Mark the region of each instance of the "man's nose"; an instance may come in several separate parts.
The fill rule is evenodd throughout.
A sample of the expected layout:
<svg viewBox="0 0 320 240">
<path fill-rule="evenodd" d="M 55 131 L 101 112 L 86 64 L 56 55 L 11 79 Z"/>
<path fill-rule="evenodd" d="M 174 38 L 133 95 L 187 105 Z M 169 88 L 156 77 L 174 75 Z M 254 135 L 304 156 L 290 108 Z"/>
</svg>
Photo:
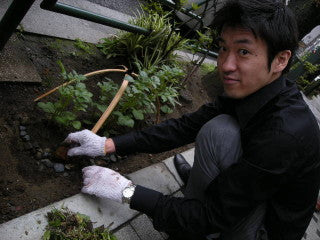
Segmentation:
<svg viewBox="0 0 320 240">
<path fill-rule="evenodd" d="M 235 54 L 228 53 L 230 54 L 226 54 L 226 56 L 222 57 L 221 62 L 222 60 L 221 65 L 222 70 L 221 68 L 221 70 L 226 73 L 235 71 L 237 69 L 237 65 L 236 58 L 234 55 Z"/>
</svg>

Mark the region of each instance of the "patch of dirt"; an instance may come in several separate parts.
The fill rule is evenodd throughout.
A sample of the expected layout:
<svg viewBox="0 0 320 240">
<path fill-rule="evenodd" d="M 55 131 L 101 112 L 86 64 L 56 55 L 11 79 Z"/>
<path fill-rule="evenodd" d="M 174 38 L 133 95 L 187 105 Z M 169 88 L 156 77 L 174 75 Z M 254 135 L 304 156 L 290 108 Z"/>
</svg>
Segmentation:
<svg viewBox="0 0 320 240">
<path fill-rule="evenodd" d="M 63 172 L 58 173 L 42 159 L 45 153 L 52 162 L 60 162 L 52 157 L 51 152 L 55 150 L 68 134 L 49 122 L 33 101 L 38 96 L 62 83 L 62 79 L 59 75 L 60 70 L 56 62 L 61 59 L 68 72 L 74 70 L 78 73 L 82 74 L 107 68 L 119 68 L 118 65 L 126 64 L 124 59 L 118 59 L 107 60 L 96 48 L 94 54 L 88 54 L 76 48 L 71 41 L 55 39 L 47 37 L 32 35 L 23 35 L 19 37 L 21 42 L 21 51 L 25 51 L 35 66 L 42 80 L 42 84 L 10 83 L 0 83 L 0 167 L 1 171 L 0 182 L 0 223 L 2 223 L 80 192 L 82 179 L 81 170 L 85 166 L 92 164 L 92 160 L 83 158 L 73 160 Z M 204 77 L 198 70 L 186 84 L 186 90 L 192 97 L 192 102 L 181 101 L 182 105 L 177 107 L 173 113 L 162 117 L 162 121 L 167 118 L 178 117 L 185 113 L 196 110 L 203 104 L 210 101 L 210 97 L 214 96 L 216 91 L 207 93 L 213 82 L 213 74 Z M 128 156 L 115 162 L 109 161 L 103 165 L 118 171 L 123 174 L 127 174 L 163 160 L 177 153 L 192 148 L 193 143 L 183 147 L 159 154 L 136 154 Z M 120 82 L 123 76 L 119 74 L 110 74 L 107 76 Z M 30 140 L 26 138 L 25 134 L 21 134 L 23 126 Z M 99 79 L 87 80 L 86 84 L 93 83 Z M 42 151 L 42 158 L 36 156 L 38 151 Z"/>
</svg>

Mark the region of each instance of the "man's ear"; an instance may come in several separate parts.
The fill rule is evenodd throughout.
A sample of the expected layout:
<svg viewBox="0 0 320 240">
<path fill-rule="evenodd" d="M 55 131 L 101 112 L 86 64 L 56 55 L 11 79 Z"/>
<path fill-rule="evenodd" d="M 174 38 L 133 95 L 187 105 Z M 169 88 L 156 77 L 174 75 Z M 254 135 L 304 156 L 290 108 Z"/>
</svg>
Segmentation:
<svg viewBox="0 0 320 240">
<path fill-rule="evenodd" d="M 282 72 L 286 67 L 291 56 L 291 51 L 289 50 L 285 50 L 280 52 L 275 56 L 275 57 L 272 63 L 274 71 L 274 73 Z"/>
</svg>

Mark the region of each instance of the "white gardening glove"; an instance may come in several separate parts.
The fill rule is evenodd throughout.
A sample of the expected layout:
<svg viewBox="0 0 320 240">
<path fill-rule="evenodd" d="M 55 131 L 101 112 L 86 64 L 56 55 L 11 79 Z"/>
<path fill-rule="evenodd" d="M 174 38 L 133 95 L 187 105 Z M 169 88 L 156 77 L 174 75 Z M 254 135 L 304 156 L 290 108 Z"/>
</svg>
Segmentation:
<svg viewBox="0 0 320 240">
<path fill-rule="evenodd" d="M 88 194 L 94 195 L 101 198 L 105 198 L 110 199 L 122 203 L 122 193 L 125 188 L 132 185 L 132 181 L 128 180 L 117 172 L 110 169 L 97 166 L 89 166 L 82 169 L 83 175 L 83 187 L 81 191 Z"/>
<path fill-rule="evenodd" d="M 103 156 L 106 154 L 105 151 L 105 147 L 106 137 L 101 137 L 86 129 L 78 132 L 70 133 L 66 139 L 65 138 L 64 142 L 71 143 L 76 143 L 80 144 L 80 146 L 69 149 L 67 154 L 71 157 L 73 156 L 84 155 L 92 157 Z"/>
</svg>

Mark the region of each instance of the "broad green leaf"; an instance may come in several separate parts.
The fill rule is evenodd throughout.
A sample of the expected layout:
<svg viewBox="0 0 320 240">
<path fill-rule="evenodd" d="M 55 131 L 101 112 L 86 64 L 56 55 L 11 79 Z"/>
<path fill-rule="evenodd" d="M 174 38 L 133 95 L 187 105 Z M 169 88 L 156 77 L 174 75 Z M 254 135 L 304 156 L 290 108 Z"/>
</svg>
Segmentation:
<svg viewBox="0 0 320 240">
<path fill-rule="evenodd" d="M 142 110 L 139 110 L 133 109 L 132 113 L 135 118 L 135 119 L 139 120 L 143 120 L 144 119 L 144 115 Z"/>
<path fill-rule="evenodd" d="M 124 79 L 130 82 L 134 82 L 134 80 L 130 75 L 126 75 Z"/>
<path fill-rule="evenodd" d="M 162 112 L 164 112 L 166 114 L 172 113 L 173 111 L 171 108 L 166 105 L 162 105 L 164 106 L 160 106 L 162 107 L 160 108 Z"/>
<path fill-rule="evenodd" d="M 118 124 L 123 126 L 127 126 L 128 127 L 133 128 L 134 124 L 134 120 L 128 116 L 122 115 L 123 116 L 119 116 L 118 119 Z"/>
<path fill-rule="evenodd" d="M 41 102 L 40 101 L 37 105 L 44 111 L 48 113 L 53 113 L 55 112 L 55 108 L 53 103 L 49 102 L 45 103 Z"/>
<path fill-rule="evenodd" d="M 73 121 L 72 124 L 73 127 L 78 130 L 81 128 L 81 122 L 79 121 Z"/>
</svg>

